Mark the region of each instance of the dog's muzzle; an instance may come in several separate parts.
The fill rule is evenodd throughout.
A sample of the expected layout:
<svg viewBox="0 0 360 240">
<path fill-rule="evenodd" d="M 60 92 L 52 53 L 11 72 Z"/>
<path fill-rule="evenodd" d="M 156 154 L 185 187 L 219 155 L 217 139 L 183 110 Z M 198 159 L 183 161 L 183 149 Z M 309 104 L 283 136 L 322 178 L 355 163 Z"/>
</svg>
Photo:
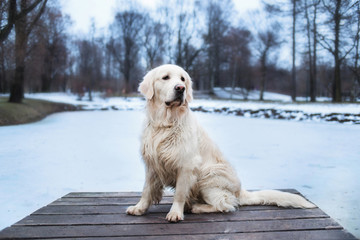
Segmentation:
<svg viewBox="0 0 360 240">
<path fill-rule="evenodd" d="M 184 98 L 185 86 L 180 84 L 176 84 L 178 85 L 175 85 L 174 89 L 175 93 L 175 98 L 171 101 L 167 101 L 165 102 L 167 106 L 170 106 L 174 104 L 172 103 L 179 103 L 179 105 L 180 107 L 184 100 Z"/>
</svg>

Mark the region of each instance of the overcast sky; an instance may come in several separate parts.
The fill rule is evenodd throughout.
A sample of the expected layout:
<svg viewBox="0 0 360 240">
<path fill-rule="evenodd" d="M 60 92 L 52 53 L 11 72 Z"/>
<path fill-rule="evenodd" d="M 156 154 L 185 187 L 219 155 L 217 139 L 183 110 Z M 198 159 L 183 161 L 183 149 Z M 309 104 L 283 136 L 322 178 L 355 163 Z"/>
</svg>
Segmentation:
<svg viewBox="0 0 360 240">
<path fill-rule="evenodd" d="M 92 17 L 95 21 L 96 27 L 98 29 L 106 29 L 113 21 L 115 12 L 117 9 L 121 9 L 121 3 L 116 0 L 60 0 L 62 7 L 64 13 L 70 15 L 73 22 L 72 30 L 71 33 L 87 34 L 91 25 L 91 21 Z M 260 0 L 233 0 L 235 6 L 237 11 L 240 15 L 245 13 L 247 10 L 251 10 L 259 8 L 260 4 Z M 156 8 L 157 4 L 161 0 L 139 0 L 146 8 L 152 9 Z"/>
</svg>

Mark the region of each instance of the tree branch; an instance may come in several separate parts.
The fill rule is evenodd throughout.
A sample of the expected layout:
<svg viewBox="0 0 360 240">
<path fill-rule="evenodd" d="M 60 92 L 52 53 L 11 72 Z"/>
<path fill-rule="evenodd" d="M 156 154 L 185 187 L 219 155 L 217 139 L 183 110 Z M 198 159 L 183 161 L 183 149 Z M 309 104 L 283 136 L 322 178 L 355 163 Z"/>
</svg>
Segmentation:
<svg viewBox="0 0 360 240">
<path fill-rule="evenodd" d="M 326 4 L 324 0 L 322 0 L 324 6 L 329 13 L 333 16 L 335 14 L 329 5 Z"/>
<path fill-rule="evenodd" d="M 35 17 L 31 24 L 30 25 L 27 30 L 27 33 L 25 34 L 29 35 L 31 32 L 33 28 L 43 13 L 44 12 L 47 1 L 48 0 L 44 0 L 44 1 L 38 13 Z"/>
<path fill-rule="evenodd" d="M 0 42 L 4 41 L 7 38 L 11 31 L 15 22 L 16 10 L 16 0 L 10 0 L 9 3 L 8 11 L 8 15 L 7 24 L 1 29 L 0 34 Z"/>
<path fill-rule="evenodd" d="M 319 36 L 321 41 L 318 41 L 318 42 L 323 48 L 327 50 L 333 55 L 335 54 L 335 53 L 333 49 L 330 44 L 329 44 L 324 36 L 319 33 L 316 34 Z"/>
<path fill-rule="evenodd" d="M 341 61 L 343 61 L 350 52 L 354 49 L 356 42 L 355 40 L 353 44 L 348 50 L 348 52 L 347 50 L 343 56 L 338 59 Z"/>
<path fill-rule="evenodd" d="M 42 0 L 36 0 L 35 2 L 28 7 L 21 11 L 20 13 L 16 14 L 15 21 L 25 16 L 35 8 Z"/>
</svg>

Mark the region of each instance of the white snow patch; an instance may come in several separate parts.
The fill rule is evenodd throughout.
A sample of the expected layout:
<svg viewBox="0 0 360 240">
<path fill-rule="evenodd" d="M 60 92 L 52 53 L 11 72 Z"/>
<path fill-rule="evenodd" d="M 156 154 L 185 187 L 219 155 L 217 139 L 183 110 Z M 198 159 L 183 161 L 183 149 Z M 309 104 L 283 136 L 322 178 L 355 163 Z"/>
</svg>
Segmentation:
<svg viewBox="0 0 360 240">
<path fill-rule="evenodd" d="M 214 94 L 219 98 L 225 99 L 244 100 L 259 100 L 260 92 L 261 91 L 256 90 L 252 90 L 248 91 L 244 89 L 240 88 L 235 88 L 234 90 L 230 87 L 221 88 L 217 87 L 215 88 L 214 89 Z M 269 92 L 264 92 L 264 97 L 263 95 L 264 100 L 277 101 L 287 102 L 291 102 L 292 100 L 290 96 L 282 94 Z"/>
<path fill-rule="evenodd" d="M 341 103 L 337 104 L 329 103 L 301 103 L 279 102 L 242 101 L 230 100 L 195 99 L 190 105 L 190 106 L 195 108 L 201 106 L 209 110 L 217 108 L 229 108 L 230 110 L 241 109 L 248 109 L 252 110 L 267 109 L 285 110 L 294 111 L 302 111 L 306 113 L 313 114 L 317 113 L 320 114 L 341 113 L 360 114 L 360 104 L 354 103 Z M 140 110 L 144 108 L 146 102 L 143 98 L 131 97 L 133 98 L 115 97 L 105 98 L 99 93 L 95 93 L 92 101 L 88 101 L 86 97 L 83 97 L 84 100 L 80 101 L 77 100 L 77 95 L 69 93 L 38 93 L 34 94 L 26 94 L 26 98 L 31 98 L 71 104 L 76 105 L 81 105 L 85 106 L 85 109 L 93 110 L 100 109 L 110 109 L 113 107 L 125 110 L 125 109 Z M 267 94 L 273 94 L 272 92 Z"/>
</svg>

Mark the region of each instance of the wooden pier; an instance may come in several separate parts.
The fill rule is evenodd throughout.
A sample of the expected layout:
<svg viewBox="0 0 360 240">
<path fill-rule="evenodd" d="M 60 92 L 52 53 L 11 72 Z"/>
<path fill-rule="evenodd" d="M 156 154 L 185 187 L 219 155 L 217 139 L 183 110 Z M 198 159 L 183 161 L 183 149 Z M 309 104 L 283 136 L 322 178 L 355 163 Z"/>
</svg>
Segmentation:
<svg viewBox="0 0 360 240">
<path fill-rule="evenodd" d="M 185 220 L 178 223 L 168 223 L 165 218 L 166 214 L 169 210 L 173 199 L 171 195 L 165 195 L 160 204 L 152 207 L 145 216 L 130 216 L 125 214 L 126 208 L 138 202 L 141 194 L 136 192 L 96 193 L 71 193 L 38 210 L 32 214 L 0 232 L 0 239 L 82 239 L 86 240 L 97 239 L 133 239 L 155 240 L 188 239 L 275 239 L 279 240 L 284 239 L 325 239 L 329 240 L 338 239 L 357 239 L 319 208 L 311 209 L 289 209 L 270 206 L 250 206 L 242 207 L 235 212 L 231 213 L 199 214 L 185 214 Z M 295 190 L 288 189 L 284 191 L 300 194 Z"/>
</svg>

